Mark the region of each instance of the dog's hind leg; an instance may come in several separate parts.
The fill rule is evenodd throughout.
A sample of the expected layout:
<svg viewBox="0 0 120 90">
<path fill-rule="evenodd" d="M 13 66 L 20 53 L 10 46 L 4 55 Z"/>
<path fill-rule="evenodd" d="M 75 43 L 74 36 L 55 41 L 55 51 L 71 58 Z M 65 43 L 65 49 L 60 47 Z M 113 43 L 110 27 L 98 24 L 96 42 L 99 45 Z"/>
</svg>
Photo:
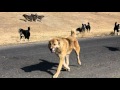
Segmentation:
<svg viewBox="0 0 120 90">
<path fill-rule="evenodd" d="M 29 37 L 28 37 L 26 39 L 29 43 Z"/>
<path fill-rule="evenodd" d="M 74 49 L 76 53 L 77 57 L 78 64 L 81 65 L 80 56 L 79 58 L 80 51 L 80 47 L 78 42 L 75 42 L 75 46 Z"/>
<path fill-rule="evenodd" d="M 66 70 L 69 71 L 70 71 L 69 62 L 69 56 L 68 54 L 65 58 L 63 65 Z"/>
<path fill-rule="evenodd" d="M 20 42 L 22 38 L 22 35 L 20 35 Z"/>
<path fill-rule="evenodd" d="M 18 32 L 20 33 L 20 41 L 22 38 L 22 32 Z"/>
<path fill-rule="evenodd" d="M 22 37 L 20 34 L 20 41 Z"/>
</svg>

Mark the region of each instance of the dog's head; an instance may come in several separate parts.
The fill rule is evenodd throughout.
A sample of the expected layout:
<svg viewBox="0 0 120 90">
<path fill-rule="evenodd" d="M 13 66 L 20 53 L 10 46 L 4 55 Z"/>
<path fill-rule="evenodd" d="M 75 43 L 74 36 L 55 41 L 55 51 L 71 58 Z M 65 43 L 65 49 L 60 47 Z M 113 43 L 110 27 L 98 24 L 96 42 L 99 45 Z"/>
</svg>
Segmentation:
<svg viewBox="0 0 120 90">
<path fill-rule="evenodd" d="M 60 45 L 60 40 L 58 39 L 53 39 L 49 41 L 48 46 L 48 47 L 52 53 L 56 52 L 56 49 L 58 49 Z"/>
<path fill-rule="evenodd" d="M 18 31 L 21 35 L 23 29 L 20 28 Z"/>
</svg>

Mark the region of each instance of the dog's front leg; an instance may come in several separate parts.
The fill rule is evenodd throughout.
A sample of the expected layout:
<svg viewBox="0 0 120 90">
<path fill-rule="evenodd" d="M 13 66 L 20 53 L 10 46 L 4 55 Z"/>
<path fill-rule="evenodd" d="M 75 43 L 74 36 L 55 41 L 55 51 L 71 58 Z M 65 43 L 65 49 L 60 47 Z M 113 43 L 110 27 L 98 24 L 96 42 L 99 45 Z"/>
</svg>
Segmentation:
<svg viewBox="0 0 120 90">
<path fill-rule="evenodd" d="M 20 31 L 20 41 L 22 38 L 22 33 Z"/>
<path fill-rule="evenodd" d="M 66 63 L 69 67 L 69 55 L 66 55 Z"/>
<path fill-rule="evenodd" d="M 54 75 L 53 78 L 57 78 L 59 75 L 62 68 L 63 62 L 64 64 L 64 58 L 66 57 L 60 57 L 60 59 L 57 71 Z"/>
</svg>

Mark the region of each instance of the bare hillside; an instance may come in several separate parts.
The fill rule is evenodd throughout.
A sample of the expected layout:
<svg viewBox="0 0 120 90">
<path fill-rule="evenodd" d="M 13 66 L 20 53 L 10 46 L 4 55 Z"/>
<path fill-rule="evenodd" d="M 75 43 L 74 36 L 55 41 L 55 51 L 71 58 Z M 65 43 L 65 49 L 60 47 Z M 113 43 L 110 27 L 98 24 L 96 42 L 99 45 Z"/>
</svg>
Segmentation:
<svg viewBox="0 0 120 90">
<path fill-rule="evenodd" d="M 28 26 L 32 27 L 31 28 L 31 33 L 30 42 L 43 41 L 48 40 L 54 37 L 59 36 L 69 36 L 72 29 L 75 29 L 79 27 L 83 23 L 84 23 L 90 22 L 92 28 L 90 33 L 78 34 L 78 38 L 85 37 L 103 36 L 108 35 L 112 32 L 113 32 L 114 24 L 117 20 L 118 23 L 120 23 L 120 13 L 118 12 L 0 12 L 0 33 L 1 33 L 0 37 L 1 37 L 0 41 L 0 45 L 11 44 L 24 43 L 25 41 L 20 42 L 18 30 L 20 28 L 27 29 Z M 42 19 L 42 22 L 25 22 L 19 19 L 24 19 L 23 14 L 35 14 L 37 13 L 38 15 L 42 15 L 46 16 Z"/>
</svg>

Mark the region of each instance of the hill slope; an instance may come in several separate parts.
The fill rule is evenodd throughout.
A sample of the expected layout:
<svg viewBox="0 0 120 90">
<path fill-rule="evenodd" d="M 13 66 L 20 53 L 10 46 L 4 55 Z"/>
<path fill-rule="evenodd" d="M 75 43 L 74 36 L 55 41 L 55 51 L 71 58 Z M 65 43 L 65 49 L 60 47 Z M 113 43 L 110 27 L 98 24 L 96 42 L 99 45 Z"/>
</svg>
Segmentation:
<svg viewBox="0 0 120 90">
<path fill-rule="evenodd" d="M 79 34 L 76 36 L 81 37 L 86 37 L 101 36 L 108 35 L 112 32 L 114 27 L 114 23 L 117 21 L 119 24 L 120 22 L 120 13 L 118 12 L 0 12 L 0 33 L 1 33 L 0 37 L 1 37 L 0 41 L 0 45 L 9 44 L 14 44 L 21 43 L 19 39 L 18 29 L 20 28 L 27 29 L 28 26 L 32 27 L 31 28 L 31 33 L 30 42 L 43 41 L 48 40 L 54 37 L 59 36 L 69 36 L 72 29 L 76 29 L 77 27 L 81 26 L 82 23 L 85 23 L 90 22 L 92 28 L 90 33 Z M 25 22 L 19 19 L 24 19 L 22 15 L 25 14 L 35 14 L 37 13 L 38 15 L 42 15 L 46 16 L 42 19 L 42 22 Z M 21 41 L 24 42 L 26 41 Z"/>
</svg>

